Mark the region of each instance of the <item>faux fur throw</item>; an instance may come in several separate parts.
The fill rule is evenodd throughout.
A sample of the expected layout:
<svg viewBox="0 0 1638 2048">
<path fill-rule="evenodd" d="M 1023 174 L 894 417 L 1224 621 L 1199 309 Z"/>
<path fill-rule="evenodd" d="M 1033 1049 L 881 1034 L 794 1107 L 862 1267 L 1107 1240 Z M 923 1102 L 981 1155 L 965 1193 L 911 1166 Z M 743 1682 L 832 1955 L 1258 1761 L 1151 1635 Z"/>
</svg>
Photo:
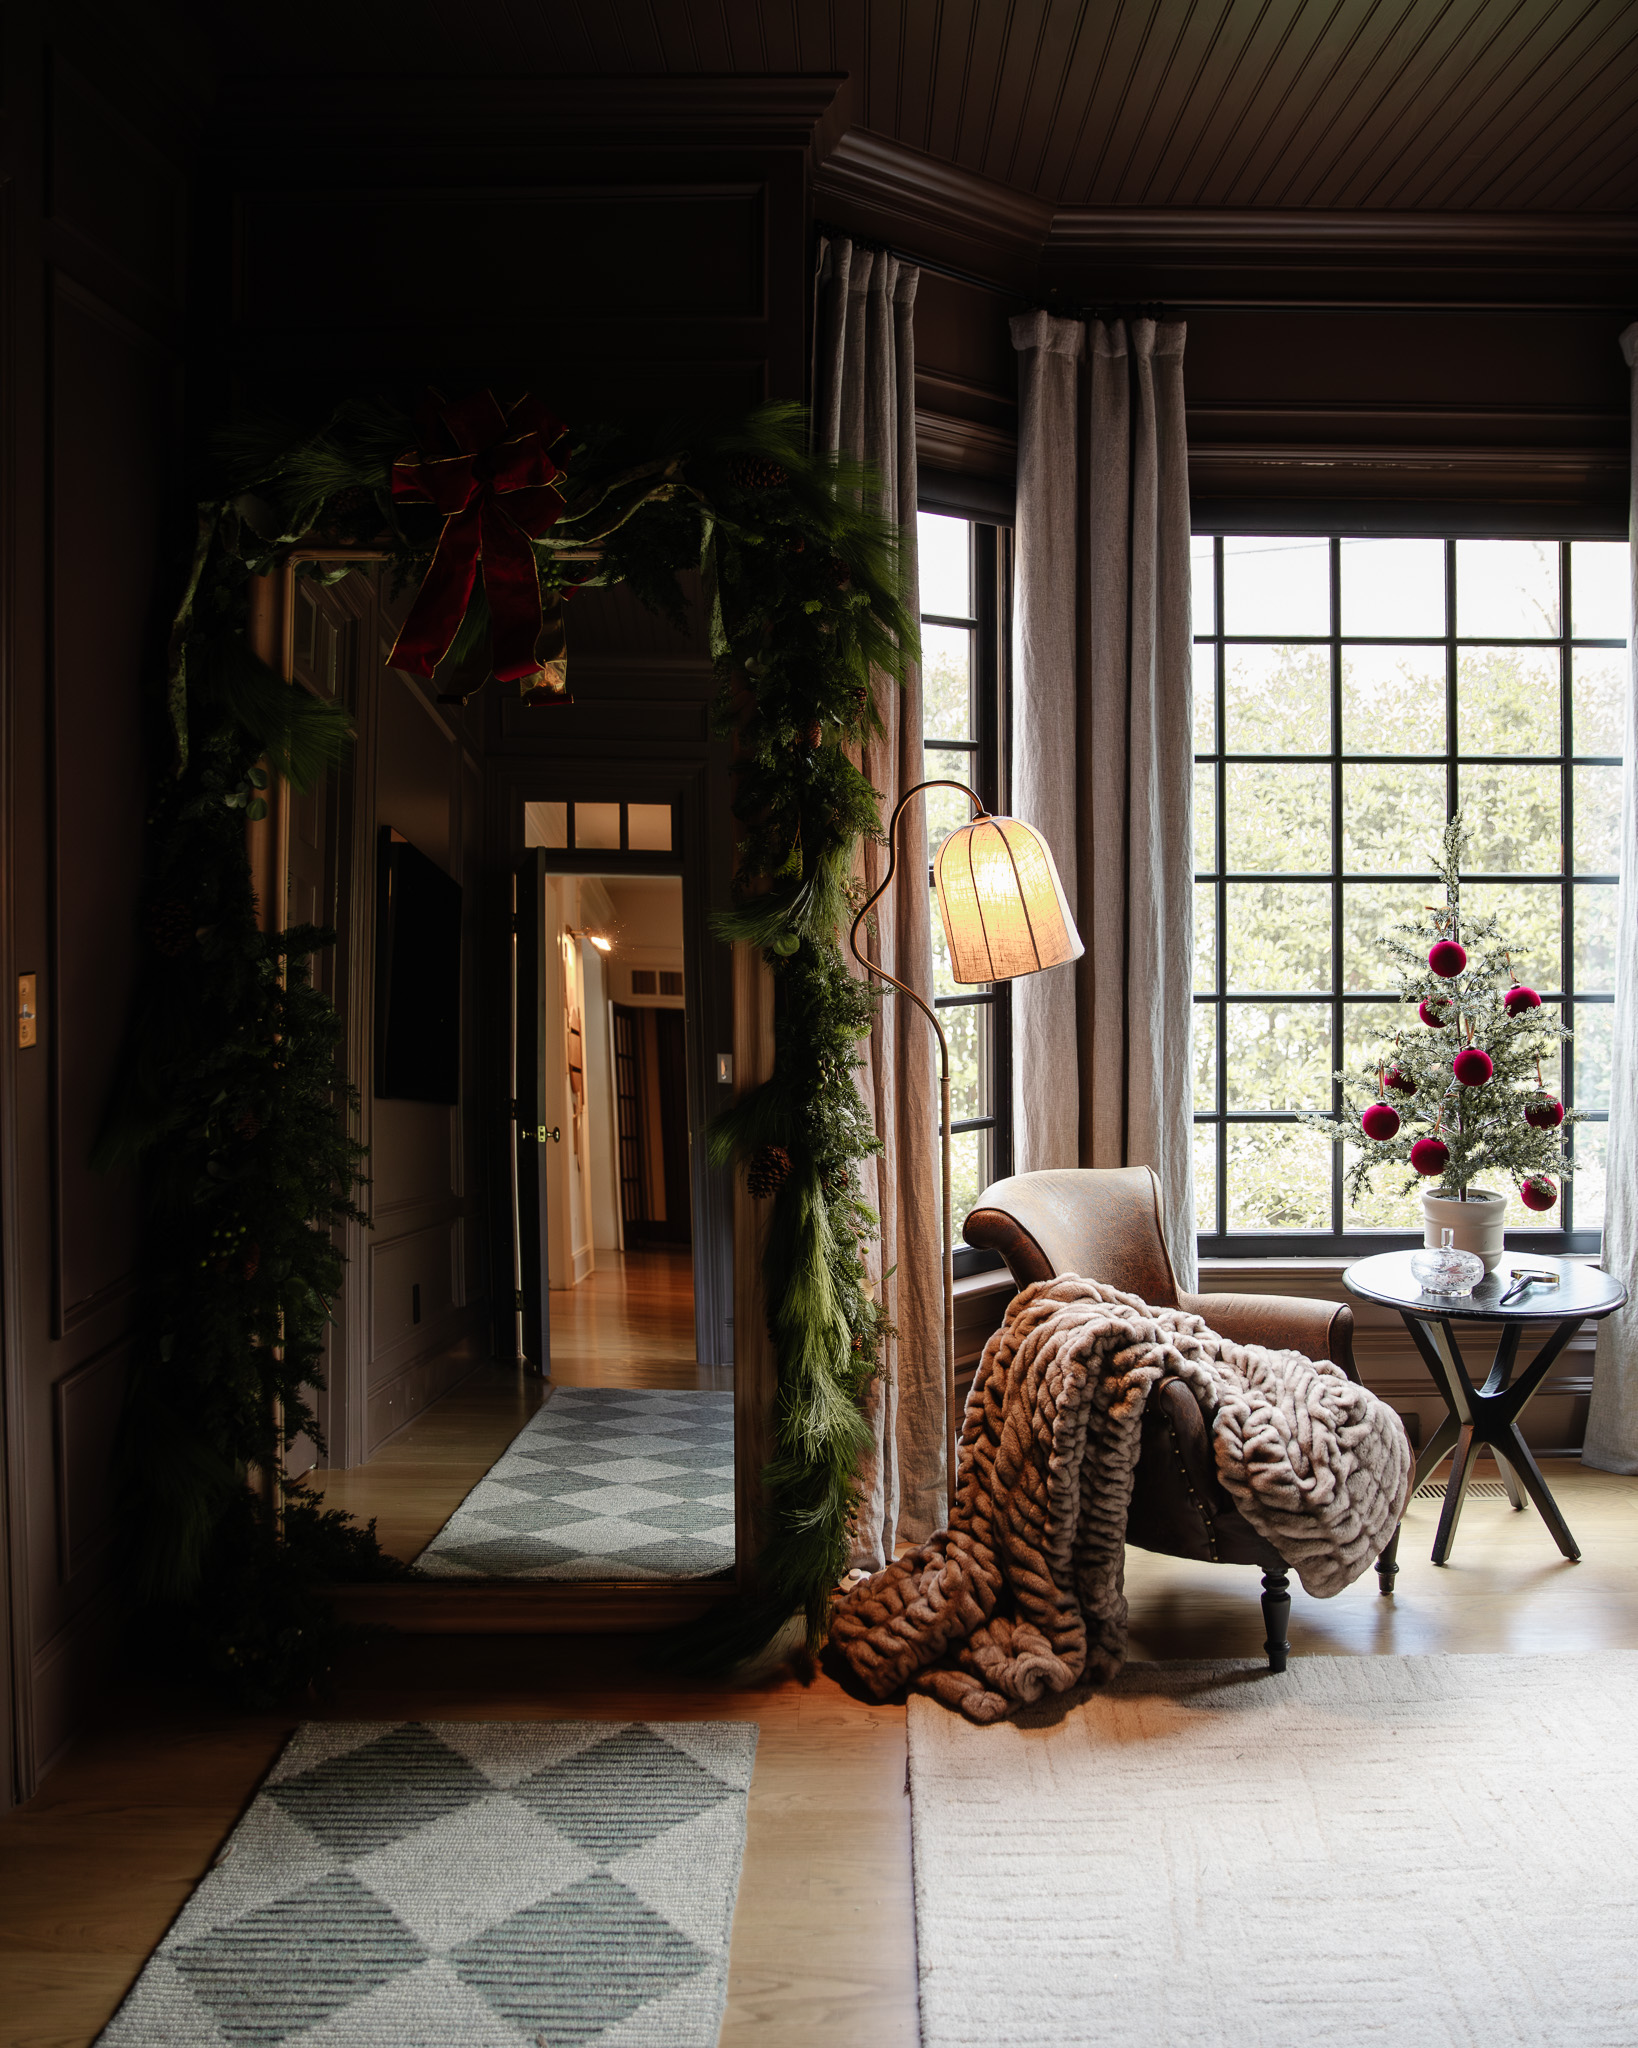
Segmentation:
<svg viewBox="0 0 1638 2048">
<path fill-rule="evenodd" d="M 1386 1545 L 1408 1498 L 1413 1462 L 1404 1427 L 1393 1412 L 1331 1363 L 1231 1342 L 1190 1313 L 1158 1308 L 1096 1281 L 1063 1276 L 1022 1290 L 987 1345 L 966 1407 L 958 1456 L 958 1492 L 947 1530 L 859 1585 L 837 1607 L 830 1634 L 867 1688 L 879 1698 L 910 1682 L 979 1722 L 995 1721 L 1050 1692 L 1113 1675 L 1125 1653 L 1124 1540 L 1145 1404 L 1158 1383 L 1176 1376 L 1197 1396 L 1211 1428 L 1219 1478 L 1245 1519 L 1295 1568 L 1306 1591 L 1324 1598 L 1352 1582 Z"/>
</svg>

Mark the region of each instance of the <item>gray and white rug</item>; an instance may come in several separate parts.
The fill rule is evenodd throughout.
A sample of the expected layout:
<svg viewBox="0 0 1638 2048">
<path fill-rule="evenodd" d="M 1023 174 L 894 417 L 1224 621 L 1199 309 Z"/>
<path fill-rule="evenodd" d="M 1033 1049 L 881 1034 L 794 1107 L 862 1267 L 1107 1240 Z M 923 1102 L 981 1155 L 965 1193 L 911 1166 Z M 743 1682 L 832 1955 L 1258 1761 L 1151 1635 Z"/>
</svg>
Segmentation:
<svg viewBox="0 0 1638 2048">
<path fill-rule="evenodd" d="M 755 1723 L 308 1723 L 297 1731 L 215 1865 L 193 1894 L 100 2040 L 105 2048 L 483 2048 L 716 2048 L 757 1734 Z"/>
<path fill-rule="evenodd" d="M 1632 1748 L 1638 1651 L 1590 1655 L 1303 1656 L 1277 1677 L 1260 1665 L 1129 1664 L 1106 1690 L 981 1728 L 918 1694 L 908 1700 L 918 1962 L 926 2048 L 1314 2048 L 1632 2048 L 1638 2039 L 1638 1795 Z"/>
<path fill-rule="evenodd" d="M 733 1570 L 735 1558 L 732 1391 L 577 1388 L 557 1389 L 416 1560 L 418 1571 L 442 1577 L 488 1577 L 545 1580 L 637 1580 L 707 1577 Z"/>
</svg>

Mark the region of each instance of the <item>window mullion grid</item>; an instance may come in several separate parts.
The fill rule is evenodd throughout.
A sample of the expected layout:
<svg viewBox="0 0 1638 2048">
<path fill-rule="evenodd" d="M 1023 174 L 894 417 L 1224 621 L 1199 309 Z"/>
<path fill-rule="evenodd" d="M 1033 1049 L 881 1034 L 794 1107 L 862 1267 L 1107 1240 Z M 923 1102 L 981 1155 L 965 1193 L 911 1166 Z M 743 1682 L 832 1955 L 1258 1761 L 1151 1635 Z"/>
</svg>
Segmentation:
<svg viewBox="0 0 1638 2048">
<path fill-rule="evenodd" d="M 1458 702 L 1456 636 L 1457 613 L 1456 564 L 1456 540 L 1448 537 L 1445 542 L 1446 658 L 1446 728 L 1447 820 L 1455 815 L 1460 799 L 1457 759 L 1458 737 Z"/>
<path fill-rule="evenodd" d="M 1332 806 L 1331 831 L 1331 973 L 1333 1054 L 1332 1113 L 1340 1118 L 1343 1107 L 1341 1087 L 1333 1075 L 1343 1064 L 1342 1009 L 1340 998 L 1343 980 L 1343 790 L 1341 756 L 1342 736 L 1340 538 L 1333 536 L 1330 541 L 1331 625 L 1330 729 Z M 1343 1147 L 1333 1143 L 1330 1149 L 1332 1234 L 1340 1236 L 1343 1229 Z"/>
<path fill-rule="evenodd" d="M 1560 1026 L 1574 1033 L 1576 1025 L 1574 975 L 1574 871 L 1575 819 L 1574 812 L 1572 652 L 1573 598 L 1570 542 L 1560 540 L 1560 731 L 1561 823 Z M 1574 1037 L 1559 1044 L 1559 1097 L 1567 1111 L 1574 1106 Z M 1561 1226 L 1567 1233 L 1575 1229 L 1574 1174 L 1561 1184 Z M 1575 1164 L 1574 1128 L 1569 1132 L 1571 1165 Z"/>
<path fill-rule="evenodd" d="M 1214 1079 L 1216 1183 L 1214 1204 L 1216 1233 L 1220 1240 L 1227 1236 L 1227 1175 L 1226 1068 L 1227 1056 L 1227 874 L 1226 731 L 1226 682 L 1224 542 L 1220 534 L 1214 538 L 1214 760 L 1215 809 L 1214 946 L 1215 1069 Z"/>
</svg>

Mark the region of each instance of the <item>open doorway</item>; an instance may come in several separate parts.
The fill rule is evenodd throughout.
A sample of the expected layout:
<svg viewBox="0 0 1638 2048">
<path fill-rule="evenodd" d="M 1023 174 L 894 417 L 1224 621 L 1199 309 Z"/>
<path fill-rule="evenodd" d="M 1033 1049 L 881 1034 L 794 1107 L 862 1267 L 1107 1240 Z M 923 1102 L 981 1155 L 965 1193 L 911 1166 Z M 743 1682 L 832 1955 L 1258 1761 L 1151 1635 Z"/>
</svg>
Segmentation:
<svg viewBox="0 0 1638 2048">
<path fill-rule="evenodd" d="M 733 1572 L 735 1559 L 732 1367 L 700 1354 L 697 1261 L 712 1254 L 699 1229 L 699 1013 L 683 875 L 653 871 L 671 854 L 669 806 L 528 805 L 528 856 L 518 872 L 514 917 L 511 1147 L 518 1359 L 544 1384 L 542 1403 L 419 1555 L 418 1568 L 432 1576 L 584 1581 L 714 1577 Z M 637 824 L 649 840 L 637 868 L 588 858 L 601 839 L 610 857 L 631 850 L 634 810 L 661 813 Z"/>
<path fill-rule="evenodd" d="M 722 1387 L 727 1375 L 697 1357 L 683 885 L 677 876 L 562 875 L 545 876 L 546 984 L 548 1070 L 559 1052 L 565 1082 L 562 1117 L 553 1110 L 546 1158 L 550 1378 L 558 1386 L 644 1387 L 673 1390 Z"/>
</svg>

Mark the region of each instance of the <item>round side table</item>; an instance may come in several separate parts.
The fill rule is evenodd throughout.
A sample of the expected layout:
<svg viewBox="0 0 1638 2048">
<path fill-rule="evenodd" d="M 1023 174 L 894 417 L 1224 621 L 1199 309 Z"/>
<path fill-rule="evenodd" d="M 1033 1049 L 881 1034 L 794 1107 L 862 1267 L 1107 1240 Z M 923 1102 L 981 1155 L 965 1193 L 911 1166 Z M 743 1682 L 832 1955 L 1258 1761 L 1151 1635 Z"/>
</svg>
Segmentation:
<svg viewBox="0 0 1638 2048">
<path fill-rule="evenodd" d="M 1505 1254 L 1496 1273 L 1488 1275 L 1466 1297 L 1426 1294 L 1410 1271 L 1411 1252 L 1397 1251 L 1370 1256 L 1349 1266 L 1342 1277 L 1351 1294 L 1397 1309 L 1444 1399 L 1448 1413 L 1416 1461 L 1413 1491 L 1454 1446 L 1454 1457 L 1432 1553 L 1435 1565 L 1447 1563 L 1474 1461 L 1480 1448 L 1488 1445 L 1496 1457 L 1513 1508 L 1521 1509 L 1528 1494 L 1564 1556 L 1577 1561 L 1581 1554 L 1518 1428 L 1518 1419 L 1581 1322 L 1602 1318 L 1625 1304 L 1626 1288 L 1600 1269 L 1560 1257 Z M 1456 1322 L 1499 1325 L 1494 1360 L 1482 1385 L 1475 1386 L 1456 1342 Z M 1501 1302 L 1519 1267 L 1557 1273 L 1556 1285 L 1539 1284 L 1503 1308 Z M 1514 1377 L 1519 1342 L 1528 1327 L 1545 1338 L 1533 1359 Z"/>
</svg>

